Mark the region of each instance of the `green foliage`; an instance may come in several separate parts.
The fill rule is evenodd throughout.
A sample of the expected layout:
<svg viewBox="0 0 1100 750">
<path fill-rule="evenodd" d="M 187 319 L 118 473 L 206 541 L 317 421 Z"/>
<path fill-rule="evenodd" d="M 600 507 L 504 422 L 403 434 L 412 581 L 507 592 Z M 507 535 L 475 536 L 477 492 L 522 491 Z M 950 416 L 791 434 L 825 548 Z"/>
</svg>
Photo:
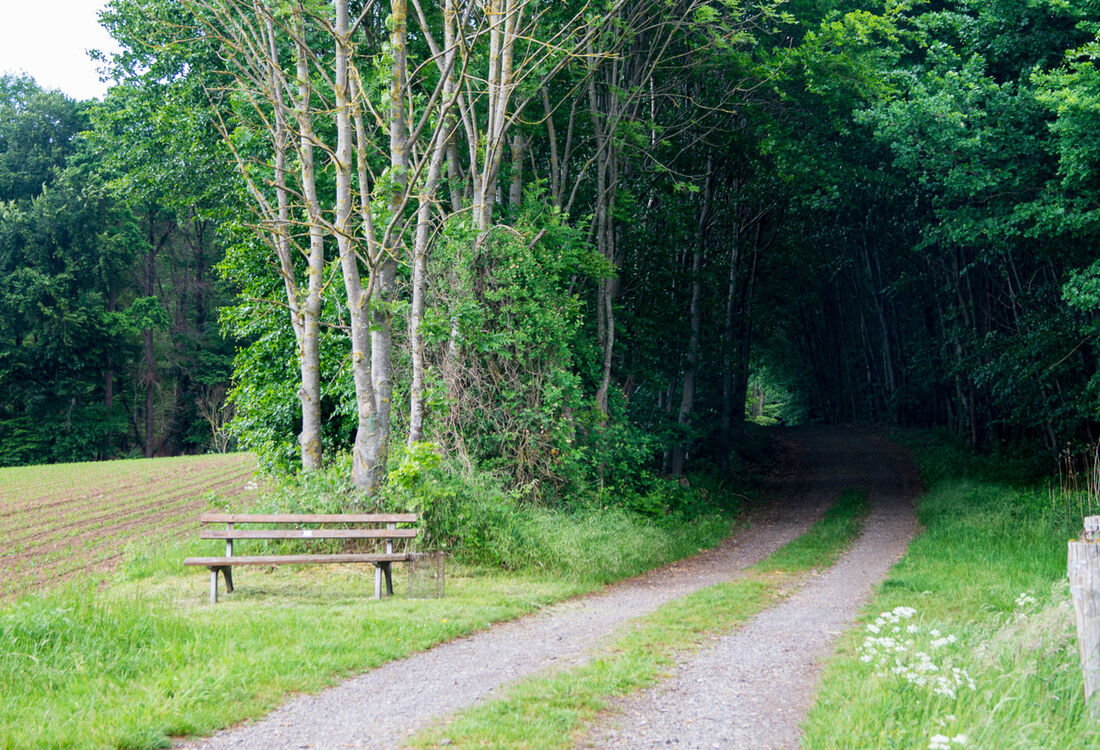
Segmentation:
<svg viewBox="0 0 1100 750">
<path fill-rule="evenodd" d="M 547 492 L 567 479 L 578 459 L 575 414 L 586 406 L 577 367 L 576 343 L 582 326 L 582 302 L 573 289 L 576 278 L 592 277 L 601 267 L 601 261 L 579 233 L 562 222 L 564 218 L 541 202 L 537 193 L 529 195 L 512 227 L 495 227 L 486 237 L 478 237 L 459 219 L 448 222 L 431 258 L 436 275 L 449 281 L 438 288 L 435 306 L 441 312 L 428 316 L 423 327 L 428 344 L 438 352 L 437 374 L 453 367 L 445 409 L 449 414 L 438 429 L 438 441 L 449 449 L 465 450 L 475 461 L 511 474 L 519 484 L 545 483 Z M 454 342 L 463 356 L 445 364 L 452 322 L 457 335 Z"/>
<path fill-rule="evenodd" d="M 89 125 L 85 108 L 59 91 L 44 91 L 30 78 L 5 74 L 0 77 L 0 202 L 29 200 L 40 194 L 45 186 L 55 180 L 56 172 L 76 150 L 77 135 Z"/>
<path fill-rule="evenodd" d="M 406 448 L 397 467 L 389 472 L 388 478 L 394 485 L 402 490 L 409 491 L 414 489 L 418 484 L 427 480 L 428 474 L 439 466 L 442 458 L 435 443 L 420 441 Z"/>
<path fill-rule="evenodd" d="M 730 529 L 730 509 L 738 505 L 726 488 L 718 484 L 692 489 L 671 481 L 655 483 L 647 493 L 625 498 L 605 493 L 603 505 L 578 504 L 552 509 L 523 499 L 522 489 L 509 489 L 505 476 L 487 471 L 468 470 L 452 459 L 442 461 L 432 448 L 422 443 L 394 461 L 398 464 L 380 501 L 381 507 L 421 512 L 421 534 L 417 544 L 423 549 L 445 549 L 464 562 L 546 573 L 573 580 L 606 582 L 634 574 L 717 543 Z"/>
<path fill-rule="evenodd" d="M 102 395 L 103 373 L 117 367 L 122 375 L 135 356 L 136 333 L 127 314 L 116 311 L 126 298 L 120 291 L 127 269 L 141 246 L 130 214 L 109 193 L 93 166 L 83 160 L 68 167 L 55 163 L 52 182 L 32 198 L 0 204 L 0 302 L 5 312 L 0 318 L 0 447 L 0 464 L 75 460 L 112 456 L 128 427 L 125 415 L 106 408 Z"/>
</svg>

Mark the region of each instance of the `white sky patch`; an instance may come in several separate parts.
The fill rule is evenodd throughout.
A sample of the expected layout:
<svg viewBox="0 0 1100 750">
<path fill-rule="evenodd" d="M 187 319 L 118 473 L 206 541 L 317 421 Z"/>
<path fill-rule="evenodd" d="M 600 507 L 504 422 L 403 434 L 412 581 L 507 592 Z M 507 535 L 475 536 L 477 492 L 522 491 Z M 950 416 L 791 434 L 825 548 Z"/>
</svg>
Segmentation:
<svg viewBox="0 0 1100 750">
<path fill-rule="evenodd" d="M 77 99 L 102 98 L 108 85 L 99 81 L 99 63 L 90 59 L 86 50 L 97 49 L 106 52 L 116 51 L 117 47 L 106 31 L 98 22 L 98 12 L 106 5 L 105 0 L 0 0 L 0 73 L 29 74 L 44 88 L 61 90 L 70 97 Z"/>
</svg>

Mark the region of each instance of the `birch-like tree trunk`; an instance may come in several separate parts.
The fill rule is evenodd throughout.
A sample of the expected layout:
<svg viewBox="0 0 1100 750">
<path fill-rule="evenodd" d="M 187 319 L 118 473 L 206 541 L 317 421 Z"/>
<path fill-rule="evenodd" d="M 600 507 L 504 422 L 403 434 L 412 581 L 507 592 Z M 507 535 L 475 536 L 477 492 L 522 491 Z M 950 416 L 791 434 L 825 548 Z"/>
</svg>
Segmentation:
<svg viewBox="0 0 1100 750">
<path fill-rule="evenodd" d="M 322 461 L 320 376 L 320 324 L 325 256 L 321 210 L 316 187 L 314 149 L 315 137 L 312 124 L 311 100 L 313 92 L 309 66 L 310 52 L 307 46 L 305 25 L 301 6 L 296 4 L 293 11 L 296 68 L 298 93 L 295 107 L 302 192 L 306 207 L 309 241 L 306 296 L 302 306 L 303 334 L 300 358 L 302 379 L 299 394 L 302 411 L 302 430 L 299 437 L 303 469 L 320 469 Z"/>
<path fill-rule="evenodd" d="M 378 437 L 374 385 L 372 381 L 369 295 L 363 285 L 356 251 L 355 232 L 352 223 L 352 179 L 353 143 L 352 83 L 349 71 L 351 46 L 347 3 L 343 0 L 335 0 L 335 57 L 334 98 L 336 111 L 337 143 L 334 159 L 336 196 L 334 232 L 338 246 L 349 314 L 351 353 L 350 362 L 355 390 L 357 425 L 353 446 L 351 476 L 353 485 L 369 493 L 375 490 L 380 480 L 379 466 L 372 464 L 372 448 Z"/>
<path fill-rule="evenodd" d="M 409 185 L 409 138 L 406 105 L 408 75 L 407 64 L 407 5 L 405 0 L 391 0 L 391 53 L 393 57 L 391 68 L 389 121 L 390 173 L 391 186 L 389 200 L 391 215 L 383 236 L 382 255 L 379 260 L 371 308 L 371 376 L 373 384 L 375 406 L 374 410 L 375 428 L 374 436 L 366 446 L 365 460 L 376 480 L 380 482 L 384 474 L 389 444 L 392 411 L 393 367 L 392 311 L 403 221 L 402 214 L 406 204 Z"/>
<path fill-rule="evenodd" d="M 409 446 L 424 438 L 425 397 L 425 369 L 424 346 L 421 324 L 424 315 L 427 278 L 427 266 L 433 210 L 442 174 L 444 160 L 453 152 L 454 136 L 451 109 L 455 100 L 455 86 L 453 72 L 456 55 L 456 13 L 455 0 L 444 0 L 444 49 L 436 55 L 442 55 L 442 103 L 437 126 L 430 149 L 431 157 L 423 187 L 418 197 L 417 220 L 413 249 L 412 282 L 409 327 L 411 368 L 409 425 L 407 442 Z"/>
</svg>

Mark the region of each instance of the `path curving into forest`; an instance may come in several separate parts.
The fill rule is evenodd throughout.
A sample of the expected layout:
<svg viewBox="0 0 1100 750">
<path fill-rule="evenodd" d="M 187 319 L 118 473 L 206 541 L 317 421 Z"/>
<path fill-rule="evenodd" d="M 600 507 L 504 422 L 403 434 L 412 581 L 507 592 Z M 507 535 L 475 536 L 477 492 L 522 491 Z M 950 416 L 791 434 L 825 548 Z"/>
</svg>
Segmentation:
<svg viewBox="0 0 1100 750">
<path fill-rule="evenodd" d="M 834 568 L 815 579 L 783 604 L 764 613 L 684 664 L 671 680 L 626 702 L 583 743 L 592 747 L 790 747 L 817 680 L 817 666 L 888 568 L 900 555 L 916 530 L 911 501 L 917 486 L 913 468 L 899 450 L 870 432 L 851 428 L 792 428 L 776 431 L 783 456 L 774 479 L 773 502 L 745 528 L 714 549 L 603 590 L 380 667 L 313 696 L 297 697 L 261 720 L 177 746 L 193 750 L 309 748 L 393 748 L 434 720 L 497 695 L 504 686 L 535 672 L 585 663 L 621 624 L 697 589 L 730 579 L 808 529 L 846 487 L 868 490 L 874 508 L 862 537 Z M 790 658 L 755 662 L 737 656 L 739 649 L 755 655 L 781 654 Z M 783 700 L 765 691 L 781 689 Z"/>
<path fill-rule="evenodd" d="M 682 660 L 672 676 L 657 686 L 621 701 L 578 746 L 586 748 L 743 748 L 757 750 L 792 750 L 799 746 L 799 726 L 812 703 L 823 660 L 833 653 L 837 638 L 848 629 L 878 583 L 903 553 L 917 530 L 912 501 L 917 489 L 916 475 L 906 458 L 883 439 L 853 432 L 850 440 L 836 440 L 827 432 L 813 433 L 808 445 L 817 445 L 815 463 L 820 477 L 836 472 L 841 484 L 867 491 L 872 507 L 861 536 L 833 567 L 819 574 L 782 603 L 757 615 L 742 627 L 710 643 L 709 647 Z"/>
</svg>

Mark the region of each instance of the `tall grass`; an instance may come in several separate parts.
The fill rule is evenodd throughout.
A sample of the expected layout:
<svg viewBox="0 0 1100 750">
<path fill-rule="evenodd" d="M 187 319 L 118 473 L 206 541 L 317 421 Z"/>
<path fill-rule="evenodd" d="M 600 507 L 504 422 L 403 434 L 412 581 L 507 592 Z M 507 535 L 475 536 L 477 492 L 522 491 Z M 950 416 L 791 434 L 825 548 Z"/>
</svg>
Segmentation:
<svg viewBox="0 0 1100 750">
<path fill-rule="evenodd" d="M 590 509 L 567 512 L 522 505 L 509 521 L 492 530 L 491 540 L 498 563 L 509 569 L 538 571 L 572 580 L 605 583 L 634 575 L 669 561 L 680 559 L 717 543 L 730 533 L 730 518 L 711 516 L 688 521 L 651 519 L 618 508 Z"/>
<path fill-rule="evenodd" d="M 319 690 L 345 675 L 423 650 L 434 644 L 520 614 L 588 588 L 567 582 L 479 572 L 474 577 L 452 569 L 446 598 L 437 600 L 369 599 L 370 570 L 316 567 L 303 570 L 241 571 L 237 593 L 215 606 L 203 605 L 207 573 L 117 581 L 105 589 L 86 584 L 26 598 L 0 611 L 0 748 L 167 748 L 171 736 L 204 733 L 268 712 L 292 692 Z"/>
<path fill-rule="evenodd" d="M 899 748 L 951 750 L 962 747 L 1071 749 L 1095 746 L 1100 737 L 1083 712 L 1082 685 L 1066 577 L 1066 539 L 1057 509 L 1052 509 L 1044 483 L 1020 483 L 1030 472 L 1003 460 L 970 457 L 963 452 L 922 437 L 910 441 L 930 489 L 919 503 L 919 519 L 925 530 L 893 569 L 868 609 L 866 627 L 848 639 L 840 656 L 827 669 L 820 692 L 805 726 L 804 748 Z M 958 669 L 974 682 L 938 692 L 935 677 Z M 889 669 L 881 668 L 880 637 L 892 637 L 903 650 L 890 653 Z M 896 623 L 880 615 L 902 607 L 916 612 Z M 921 651 L 935 668 L 916 669 Z M 1018 481 L 995 481 L 1004 476 Z"/>
</svg>

